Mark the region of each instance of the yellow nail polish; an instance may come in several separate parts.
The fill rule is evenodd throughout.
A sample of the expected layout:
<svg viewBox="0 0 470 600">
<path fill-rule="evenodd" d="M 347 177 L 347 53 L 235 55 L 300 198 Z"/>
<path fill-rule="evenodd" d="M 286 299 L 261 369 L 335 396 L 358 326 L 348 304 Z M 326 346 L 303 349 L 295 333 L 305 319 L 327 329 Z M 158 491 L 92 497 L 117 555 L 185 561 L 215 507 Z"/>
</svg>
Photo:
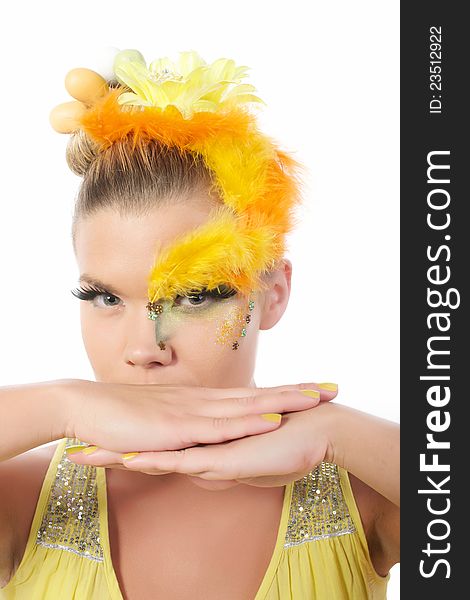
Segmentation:
<svg viewBox="0 0 470 600">
<path fill-rule="evenodd" d="M 65 449 L 65 452 L 69 455 L 80 452 L 86 447 L 83 445 L 72 445 Z"/>
<path fill-rule="evenodd" d="M 282 418 L 282 415 L 277 413 L 266 413 L 261 415 L 264 419 L 271 422 L 280 423 Z"/>
<path fill-rule="evenodd" d="M 316 399 L 320 398 L 320 392 L 319 392 L 316 390 L 300 390 L 302 394 Z"/>
<path fill-rule="evenodd" d="M 318 387 L 324 390 L 329 391 L 337 391 L 338 389 L 338 385 L 335 383 L 320 383 Z"/>
<path fill-rule="evenodd" d="M 83 450 L 82 453 L 87 455 L 91 454 L 97 450 L 100 449 L 96 446 L 89 446 Z"/>
<path fill-rule="evenodd" d="M 124 460 L 128 460 L 138 455 L 140 453 L 136 452 L 132 452 L 130 453 L 122 454 L 121 458 Z"/>
</svg>

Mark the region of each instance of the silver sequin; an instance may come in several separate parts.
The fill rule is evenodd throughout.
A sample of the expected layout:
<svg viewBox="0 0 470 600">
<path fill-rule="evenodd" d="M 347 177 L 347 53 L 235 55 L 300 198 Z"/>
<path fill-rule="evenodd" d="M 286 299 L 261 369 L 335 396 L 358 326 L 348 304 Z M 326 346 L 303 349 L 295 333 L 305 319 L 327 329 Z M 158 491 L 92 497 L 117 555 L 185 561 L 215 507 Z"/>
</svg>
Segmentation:
<svg viewBox="0 0 470 600">
<path fill-rule="evenodd" d="M 53 482 L 41 524 L 37 533 L 36 543 L 42 546 L 67 551 L 95 561 L 103 562 L 103 550 L 100 539 L 99 514 L 96 473 L 96 467 L 85 465 L 77 465 L 67 460 L 64 448 Z M 339 471 L 337 465 L 323 462 L 306 476 L 294 482 L 284 548 L 295 546 L 308 542 L 351 533 L 356 531 L 341 489 Z M 67 438 L 65 447 L 83 443 L 75 438 Z"/>
<path fill-rule="evenodd" d="M 322 462 L 317 467 L 304 477 L 294 482 L 284 548 L 295 546 L 308 542 L 351 533 L 356 531 L 341 489 L 339 471 L 337 465 L 331 463 Z"/>
<path fill-rule="evenodd" d="M 42 521 L 36 536 L 36 544 L 49 548 L 61 549 L 95 561 L 103 562 L 103 551 L 100 541 L 99 517 L 96 472 L 96 467 L 85 465 L 77 465 L 67 460 L 65 449 L 58 465 Z M 65 447 L 82 444 L 79 440 L 67 437 Z"/>
</svg>

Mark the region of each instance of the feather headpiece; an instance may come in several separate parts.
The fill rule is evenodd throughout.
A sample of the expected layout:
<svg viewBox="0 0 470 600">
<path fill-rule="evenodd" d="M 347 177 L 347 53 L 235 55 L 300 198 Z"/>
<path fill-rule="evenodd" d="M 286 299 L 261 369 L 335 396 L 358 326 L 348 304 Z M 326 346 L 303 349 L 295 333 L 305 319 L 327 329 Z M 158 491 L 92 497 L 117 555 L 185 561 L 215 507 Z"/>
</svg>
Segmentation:
<svg viewBox="0 0 470 600">
<path fill-rule="evenodd" d="M 69 133 L 81 129 L 103 149 L 121 140 L 131 140 L 133 149 L 155 139 L 168 146 L 201 156 L 214 176 L 216 186 L 223 203 L 204 224 L 177 239 L 157 256 L 149 277 L 149 302 L 186 294 L 191 290 L 212 289 L 224 283 L 243 293 L 264 287 L 260 274 L 270 270 L 285 252 L 285 236 L 295 225 L 295 207 L 300 201 L 300 177 L 302 166 L 288 153 L 280 149 L 277 143 L 259 130 L 256 117 L 247 107 L 264 102 L 254 95 L 254 86 L 240 82 L 246 75 L 247 67 L 235 65 L 233 60 L 221 58 L 208 65 L 196 52 L 182 52 L 177 63 L 165 58 L 154 60 L 148 67 L 141 53 L 136 50 L 126 50 L 117 53 L 114 59 L 112 81 L 89 69 L 74 69 L 66 76 L 66 89 L 77 100 L 57 106 L 51 113 L 50 122 L 58 132 Z"/>
</svg>

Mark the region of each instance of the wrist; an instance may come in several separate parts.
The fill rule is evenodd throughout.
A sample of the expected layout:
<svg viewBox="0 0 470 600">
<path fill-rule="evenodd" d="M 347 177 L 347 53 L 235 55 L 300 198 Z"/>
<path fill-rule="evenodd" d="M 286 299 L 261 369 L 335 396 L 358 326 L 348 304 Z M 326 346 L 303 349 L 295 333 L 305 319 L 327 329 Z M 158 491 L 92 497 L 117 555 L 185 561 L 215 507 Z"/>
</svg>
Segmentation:
<svg viewBox="0 0 470 600">
<path fill-rule="evenodd" d="M 324 461 L 329 463 L 336 464 L 340 466 L 344 466 L 344 454 L 341 443 L 341 435 L 344 425 L 343 423 L 345 415 L 346 408 L 331 401 L 329 402 L 324 402 L 312 410 L 321 411 L 323 424 L 322 428 L 326 439 L 326 451 Z"/>
<path fill-rule="evenodd" d="M 62 396 L 59 392 L 60 384 L 55 380 L 50 381 L 29 383 L 0 387 L 0 407 L 2 415 L 0 422 L 0 461 L 8 460 L 29 450 L 57 440 L 64 437 L 66 412 L 62 403 Z"/>
<path fill-rule="evenodd" d="M 75 393 L 77 386 L 81 380 L 73 379 L 63 379 L 54 381 L 53 389 L 51 395 L 57 417 L 55 421 L 56 429 L 56 439 L 65 437 L 72 438 L 76 437 L 77 422 L 77 418 L 79 414 L 79 399 Z"/>
</svg>

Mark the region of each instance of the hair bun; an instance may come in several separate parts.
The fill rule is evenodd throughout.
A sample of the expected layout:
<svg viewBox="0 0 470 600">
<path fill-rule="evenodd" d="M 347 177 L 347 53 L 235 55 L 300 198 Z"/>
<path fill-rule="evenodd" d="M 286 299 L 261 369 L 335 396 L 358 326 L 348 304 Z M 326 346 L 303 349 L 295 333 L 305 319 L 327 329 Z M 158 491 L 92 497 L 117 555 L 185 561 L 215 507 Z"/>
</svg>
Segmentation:
<svg viewBox="0 0 470 600">
<path fill-rule="evenodd" d="M 69 167 L 76 175 L 83 176 L 87 173 L 91 165 L 99 154 L 99 145 L 92 140 L 83 130 L 79 129 L 72 133 L 69 139 L 66 149 L 66 160 Z"/>
</svg>

